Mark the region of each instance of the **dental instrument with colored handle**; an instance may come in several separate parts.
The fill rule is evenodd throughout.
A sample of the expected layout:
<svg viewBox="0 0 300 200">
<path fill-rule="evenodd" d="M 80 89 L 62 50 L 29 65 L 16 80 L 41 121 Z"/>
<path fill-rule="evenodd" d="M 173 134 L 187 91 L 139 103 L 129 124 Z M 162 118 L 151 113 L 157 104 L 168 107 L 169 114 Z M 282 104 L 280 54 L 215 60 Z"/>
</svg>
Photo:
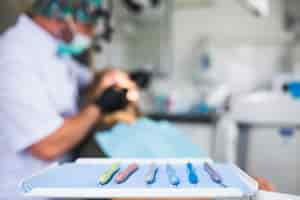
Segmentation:
<svg viewBox="0 0 300 200">
<path fill-rule="evenodd" d="M 180 180 L 178 176 L 176 174 L 176 170 L 171 166 L 173 165 L 167 164 L 166 166 L 166 170 L 168 177 L 169 183 L 172 185 L 176 186 L 180 184 Z"/>
<path fill-rule="evenodd" d="M 107 170 L 101 175 L 99 179 L 99 183 L 102 185 L 104 185 L 110 182 L 110 181 L 116 173 L 120 170 L 120 166 L 119 163 L 115 163 L 113 164 L 112 164 L 108 170 Z"/>
<path fill-rule="evenodd" d="M 118 173 L 115 179 L 116 183 L 120 184 L 124 182 L 133 174 L 137 171 L 139 167 L 136 163 L 133 163 L 129 165 L 128 166 L 124 171 Z"/>
<path fill-rule="evenodd" d="M 158 170 L 158 166 L 153 163 L 149 166 L 149 168 L 145 176 L 145 182 L 148 184 L 152 184 L 156 181 L 156 177 Z"/>
<path fill-rule="evenodd" d="M 223 183 L 223 180 L 221 176 L 209 163 L 205 162 L 203 166 L 204 166 L 204 170 L 208 173 L 212 181 L 224 187 L 229 187 Z"/>
<path fill-rule="evenodd" d="M 192 163 L 188 162 L 186 165 L 187 171 L 188 179 L 191 184 L 197 184 L 198 182 L 198 177 L 195 170 L 194 165 L 193 167 Z"/>
</svg>

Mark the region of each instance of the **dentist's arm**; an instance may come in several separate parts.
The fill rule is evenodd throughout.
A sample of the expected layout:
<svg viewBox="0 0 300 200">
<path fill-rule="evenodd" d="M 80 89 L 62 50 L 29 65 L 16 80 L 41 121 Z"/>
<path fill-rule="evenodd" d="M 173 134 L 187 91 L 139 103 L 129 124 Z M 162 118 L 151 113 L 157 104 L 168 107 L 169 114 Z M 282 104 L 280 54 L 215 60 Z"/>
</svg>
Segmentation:
<svg viewBox="0 0 300 200">
<path fill-rule="evenodd" d="M 61 156 L 71 149 L 76 145 L 80 143 L 80 141 L 86 137 L 91 129 L 97 121 L 101 116 L 101 112 L 96 105 L 90 105 L 85 108 L 77 115 L 73 117 L 67 118 L 64 121 L 63 125 L 54 132 L 49 135 L 48 137 L 44 138 L 37 143 L 32 145 L 28 150 L 33 156 L 41 160 L 53 160 Z"/>
<path fill-rule="evenodd" d="M 115 89 L 114 87 L 110 87 L 104 91 L 102 95 L 96 100 L 95 104 L 92 104 L 83 109 L 78 115 L 71 117 L 65 119 L 63 125 L 55 131 L 45 138 L 29 147 L 28 151 L 35 157 L 41 160 L 53 160 L 61 156 L 70 150 L 76 145 L 79 144 L 82 139 L 86 137 L 103 113 L 108 113 L 116 111 L 126 107 L 128 103 L 126 95 L 128 90 L 120 89 Z"/>
</svg>

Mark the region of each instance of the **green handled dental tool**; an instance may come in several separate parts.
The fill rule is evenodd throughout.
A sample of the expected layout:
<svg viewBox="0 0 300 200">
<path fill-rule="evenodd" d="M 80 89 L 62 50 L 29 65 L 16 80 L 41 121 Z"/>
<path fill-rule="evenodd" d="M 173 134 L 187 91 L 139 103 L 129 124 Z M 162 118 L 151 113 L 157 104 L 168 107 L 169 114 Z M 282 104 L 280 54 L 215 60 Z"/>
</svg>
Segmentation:
<svg viewBox="0 0 300 200">
<path fill-rule="evenodd" d="M 103 185 L 107 184 L 120 169 L 120 165 L 119 163 L 116 163 L 112 164 L 108 170 L 107 170 L 100 176 L 99 181 L 100 184 Z"/>
</svg>

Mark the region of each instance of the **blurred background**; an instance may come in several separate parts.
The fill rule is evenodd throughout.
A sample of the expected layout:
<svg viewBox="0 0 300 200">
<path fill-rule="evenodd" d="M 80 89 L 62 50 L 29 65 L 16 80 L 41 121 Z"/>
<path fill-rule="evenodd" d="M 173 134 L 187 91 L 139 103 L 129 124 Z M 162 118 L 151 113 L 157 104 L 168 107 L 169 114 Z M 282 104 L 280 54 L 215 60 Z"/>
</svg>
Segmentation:
<svg viewBox="0 0 300 200">
<path fill-rule="evenodd" d="M 126 70 L 144 70 L 151 72 L 152 78 L 150 86 L 142 92 L 141 108 L 146 115 L 154 119 L 165 119 L 172 122 L 189 136 L 215 160 L 234 162 L 250 174 L 263 176 L 269 180 L 278 191 L 300 195 L 300 156 L 300 101 L 297 87 L 287 90 L 283 89 L 300 81 L 300 12 L 300 1 L 294 0 L 161 0 L 155 8 L 145 7 L 139 15 L 127 8 L 118 0 L 106 1 L 112 10 L 112 21 L 114 33 L 111 43 L 101 43 L 101 51 L 93 52 L 81 60 L 95 70 L 108 66 L 117 66 Z M 0 31 L 2 32 L 15 23 L 17 15 L 30 5 L 31 0 L 2 0 L 0 6 Z"/>
</svg>

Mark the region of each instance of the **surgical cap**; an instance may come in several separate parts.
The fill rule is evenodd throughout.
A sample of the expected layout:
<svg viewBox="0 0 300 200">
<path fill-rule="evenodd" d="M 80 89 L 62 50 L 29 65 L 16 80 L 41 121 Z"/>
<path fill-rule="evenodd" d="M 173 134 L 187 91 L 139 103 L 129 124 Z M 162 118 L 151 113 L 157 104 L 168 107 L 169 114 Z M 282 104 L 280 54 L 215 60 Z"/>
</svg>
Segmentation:
<svg viewBox="0 0 300 200">
<path fill-rule="evenodd" d="M 72 16 L 74 20 L 82 23 L 91 24 L 95 24 L 99 16 L 96 11 L 101 8 L 102 2 L 102 0 L 34 0 L 33 7 L 32 5 L 31 13 L 36 14 L 38 14 L 44 16 L 48 18 L 52 18 L 64 20 L 65 19 L 69 16 Z"/>
</svg>

